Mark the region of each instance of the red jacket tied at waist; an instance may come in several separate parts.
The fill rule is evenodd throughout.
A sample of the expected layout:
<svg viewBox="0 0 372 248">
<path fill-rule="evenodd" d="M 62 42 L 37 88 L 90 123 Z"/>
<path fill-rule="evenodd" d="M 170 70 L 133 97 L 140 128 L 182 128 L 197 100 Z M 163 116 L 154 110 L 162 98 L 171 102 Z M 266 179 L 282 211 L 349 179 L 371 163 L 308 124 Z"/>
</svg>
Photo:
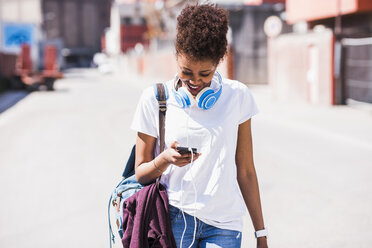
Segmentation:
<svg viewBox="0 0 372 248">
<path fill-rule="evenodd" d="M 169 206 L 167 193 L 165 187 L 159 183 L 159 191 L 156 187 L 156 184 L 152 184 L 143 188 L 132 196 L 125 200 L 123 208 L 123 234 L 122 243 L 124 248 L 137 248 L 158 247 L 175 248 L 177 247 L 173 236 L 169 213 Z"/>
</svg>

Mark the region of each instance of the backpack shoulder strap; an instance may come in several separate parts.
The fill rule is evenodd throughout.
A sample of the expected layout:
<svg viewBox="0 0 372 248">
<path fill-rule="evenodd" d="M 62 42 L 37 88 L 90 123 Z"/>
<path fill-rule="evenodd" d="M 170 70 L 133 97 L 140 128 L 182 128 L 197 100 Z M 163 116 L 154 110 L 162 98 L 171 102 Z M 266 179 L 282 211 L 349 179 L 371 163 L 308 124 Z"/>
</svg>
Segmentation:
<svg viewBox="0 0 372 248">
<path fill-rule="evenodd" d="M 166 102 L 169 96 L 168 93 L 167 86 L 163 83 L 159 83 L 154 85 L 154 87 L 155 95 L 159 105 L 159 134 L 160 148 L 160 152 L 164 151 L 165 146 L 165 142 L 164 138 L 165 134 L 165 118 L 167 107 L 167 102 Z"/>
<path fill-rule="evenodd" d="M 165 145 L 165 138 L 164 140 L 165 132 L 165 119 L 167 108 L 168 91 L 166 85 L 162 83 L 159 83 L 155 85 L 154 86 L 155 95 L 159 105 L 159 134 L 160 148 L 160 152 L 164 151 Z M 157 190 L 159 187 L 161 175 L 157 178 L 156 183 Z"/>
</svg>

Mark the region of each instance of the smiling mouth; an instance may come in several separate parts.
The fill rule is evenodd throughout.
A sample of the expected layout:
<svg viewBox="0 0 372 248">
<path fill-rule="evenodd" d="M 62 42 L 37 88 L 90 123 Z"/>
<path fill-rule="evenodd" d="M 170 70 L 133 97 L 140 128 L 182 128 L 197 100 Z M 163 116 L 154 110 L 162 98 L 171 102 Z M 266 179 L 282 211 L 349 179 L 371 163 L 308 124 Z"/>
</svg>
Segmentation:
<svg viewBox="0 0 372 248">
<path fill-rule="evenodd" d="M 195 86 L 190 84 L 186 84 L 192 89 L 195 90 L 201 87 L 202 86 Z"/>
<path fill-rule="evenodd" d="M 184 83 L 188 86 L 187 87 L 192 94 L 195 95 L 201 90 L 202 86 L 203 85 L 196 86 L 191 84 L 187 82 Z"/>
</svg>

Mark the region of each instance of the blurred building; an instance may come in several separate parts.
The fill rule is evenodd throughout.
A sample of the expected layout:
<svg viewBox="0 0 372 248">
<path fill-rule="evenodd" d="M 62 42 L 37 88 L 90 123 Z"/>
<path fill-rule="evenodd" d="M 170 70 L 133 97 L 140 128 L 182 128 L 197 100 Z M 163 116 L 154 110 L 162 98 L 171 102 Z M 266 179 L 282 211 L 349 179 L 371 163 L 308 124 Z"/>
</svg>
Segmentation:
<svg viewBox="0 0 372 248">
<path fill-rule="evenodd" d="M 28 43 L 32 48 L 32 57 L 36 62 L 38 59 L 38 43 L 42 35 L 41 28 L 42 18 L 40 6 L 40 0 L 0 0 L 0 49 L 1 53 L 10 54 L 18 54 L 20 51 L 20 47 L 22 43 Z"/>
<path fill-rule="evenodd" d="M 196 3 L 197 1 L 183 0 L 116 0 L 112 12 L 115 20 L 110 23 L 118 23 L 111 26 L 106 36 L 107 48 L 108 53 L 126 53 L 132 51 L 138 53 L 149 51 L 146 55 L 142 57 L 141 70 L 144 74 L 163 73 L 170 76 L 174 74 L 175 69 L 173 65 L 174 57 L 173 45 L 176 34 L 176 19 L 185 4 Z M 285 11 L 284 0 L 216 0 L 214 1 L 198 1 L 216 3 L 225 8 L 229 11 L 230 25 L 229 39 L 230 49 L 226 60 L 221 65 L 219 69 L 225 76 L 239 80 L 247 84 L 267 84 L 267 37 L 264 31 L 264 23 L 270 17 L 275 16 L 280 22 L 281 28 L 279 34 L 291 31 L 290 26 L 285 23 L 282 17 Z M 114 43 L 120 36 L 120 50 Z M 165 68 L 158 68 L 164 64 L 170 64 Z"/>
<path fill-rule="evenodd" d="M 94 54 L 101 51 L 101 38 L 106 28 L 110 26 L 110 12 L 112 0 L 41 0 L 43 27 L 45 34 L 45 40 L 60 42 L 62 43 L 65 67 L 86 67 L 91 65 L 92 58 Z"/>
<path fill-rule="evenodd" d="M 230 47 L 229 67 L 232 68 L 228 73 L 230 78 L 233 78 L 247 84 L 268 84 L 267 71 L 267 37 L 264 31 L 264 22 L 271 16 L 276 16 L 280 22 L 281 28 L 280 33 L 288 32 L 291 28 L 280 18 L 285 10 L 284 0 L 256 0 L 234 1 L 229 1 L 219 0 L 218 3 L 229 11 L 230 27 L 232 32 L 231 36 Z"/>
<path fill-rule="evenodd" d="M 107 31 L 106 35 L 107 49 L 108 53 L 113 54 L 122 53 L 126 53 L 134 50 L 137 44 L 137 51 L 144 50 L 148 50 L 151 44 L 152 49 L 156 50 L 171 46 L 175 37 L 176 27 L 176 17 L 183 6 L 187 3 L 195 3 L 197 0 L 114 0 L 111 11 L 111 26 Z M 114 43 L 119 42 L 119 47 Z"/>
<path fill-rule="evenodd" d="M 276 98 L 284 100 L 288 99 L 297 101 L 324 105 L 345 104 L 349 99 L 372 104 L 372 0 L 314 0 L 310 1 L 304 0 L 286 0 L 286 7 L 287 22 L 294 25 L 294 32 L 269 39 L 269 80 Z"/>
<path fill-rule="evenodd" d="M 18 55 L 21 50 L 21 45 L 25 43 L 31 47 L 29 57 L 35 62 L 30 66 L 34 69 L 38 68 L 40 63 L 43 63 L 39 58 L 39 42 L 42 37 L 42 33 L 41 28 L 42 18 L 40 6 L 40 0 L 0 0 L 0 92 L 16 86 L 15 88 L 21 87 L 20 83 L 10 79 L 16 74 L 16 66 Z"/>
<path fill-rule="evenodd" d="M 140 44 L 145 47 L 148 47 L 150 38 L 148 34 L 148 24 L 145 11 L 146 10 L 144 1 L 122 0 L 116 0 L 115 2 L 118 9 L 120 28 L 119 26 L 120 48 L 121 53 L 125 53 L 131 49 L 134 49 L 137 44 Z"/>
<path fill-rule="evenodd" d="M 97 52 L 101 52 L 101 38 L 104 33 L 105 28 L 110 27 L 110 10 L 112 0 L 0 0 L 0 25 L 1 51 L 7 53 L 19 54 L 21 43 L 28 43 L 31 47 L 32 58 L 36 70 L 41 66 L 41 58 L 43 58 L 43 47 L 48 44 L 52 44 L 58 47 L 60 62 L 64 67 L 85 66 L 90 66 L 93 55 Z"/>
</svg>

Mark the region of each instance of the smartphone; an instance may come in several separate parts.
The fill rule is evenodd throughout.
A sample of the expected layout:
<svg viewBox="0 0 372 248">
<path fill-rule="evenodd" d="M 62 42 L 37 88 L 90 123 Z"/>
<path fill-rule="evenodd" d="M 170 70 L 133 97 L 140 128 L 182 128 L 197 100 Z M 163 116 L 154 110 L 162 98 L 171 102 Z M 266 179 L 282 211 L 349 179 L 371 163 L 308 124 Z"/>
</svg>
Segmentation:
<svg viewBox="0 0 372 248">
<path fill-rule="evenodd" d="M 177 148 L 176 146 L 176 150 L 181 154 L 185 154 L 190 153 L 189 148 L 187 147 L 178 146 Z M 191 148 L 194 154 L 197 154 L 197 148 Z"/>
</svg>

